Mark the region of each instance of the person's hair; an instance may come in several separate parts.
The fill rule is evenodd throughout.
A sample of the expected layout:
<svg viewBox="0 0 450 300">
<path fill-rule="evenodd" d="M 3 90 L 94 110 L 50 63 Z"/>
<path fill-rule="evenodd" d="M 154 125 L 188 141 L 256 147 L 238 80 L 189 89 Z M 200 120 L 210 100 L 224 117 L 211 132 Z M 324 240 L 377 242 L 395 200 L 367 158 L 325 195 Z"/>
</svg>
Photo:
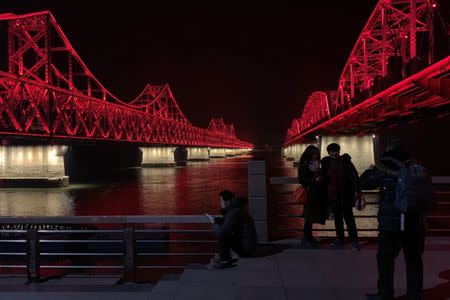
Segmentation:
<svg viewBox="0 0 450 300">
<path fill-rule="evenodd" d="M 340 150 L 340 145 L 336 143 L 332 143 L 328 145 L 326 149 L 328 153 L 333 152 L 341 151 Z"/>
<path fill-rule="evenodd" d="M 234 195 L 231 191 L 224 189 L 226 190 L 221 191 L 219 194 L 220 198 L 221 196 L 224 201 L 231 201 L 233 199 Z"/>
<path fill-rule="evenodd" d="M 300 158 L 299 163 L 299 165 L 303 165 L 312 161 L 314 152 L 317 152 L 318 156 L 318 160 L 320 160 L 320 154 L 319 150 L 316 146 L 312 145 L 308 145 L 310 146 L 307 146 Z"/>
<path fill-rule="evenodd" d="M 411 155 L 405 150 L 400 138 L 394 137 L 396 138 L 392 138 L 391 142 L 387 145 L 383 154 L 383 156 L 390 156 L 395 158 L 401 161 L 406 161 L 411 158 Z"/>
</svg>

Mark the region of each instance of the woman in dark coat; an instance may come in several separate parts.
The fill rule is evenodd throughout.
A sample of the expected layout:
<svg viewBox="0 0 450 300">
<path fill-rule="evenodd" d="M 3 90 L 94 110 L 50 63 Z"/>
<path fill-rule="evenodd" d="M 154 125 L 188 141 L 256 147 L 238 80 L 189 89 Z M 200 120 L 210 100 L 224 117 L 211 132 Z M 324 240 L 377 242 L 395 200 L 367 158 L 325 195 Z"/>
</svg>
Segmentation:
<svg viewBox="0 0 450 300">
<path fill-rule="evenodd" d="M 302 241 L 302 245 L 310 247 L 317 247 L 319 242 L 313 237 L 312 228 L 314 223 L 325 224 L 328 212 L 328 209 L 323 187 L 321 183 L 320 156 L 319 149 L 315 146 L 311 145 L 306 148 L 299 161 L 298 176 L 299 183 L 307 190 L 307 200 L 304 206 L 303 216 L 304 216 L 304 232 Z"/>
</svg>

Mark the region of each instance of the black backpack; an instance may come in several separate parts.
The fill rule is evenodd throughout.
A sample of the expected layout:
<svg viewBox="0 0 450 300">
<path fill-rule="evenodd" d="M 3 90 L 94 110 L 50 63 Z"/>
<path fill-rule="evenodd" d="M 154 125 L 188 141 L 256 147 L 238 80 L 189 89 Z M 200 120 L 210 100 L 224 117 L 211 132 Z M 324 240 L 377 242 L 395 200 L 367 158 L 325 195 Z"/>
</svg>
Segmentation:
<svg viewBox="0 0 450 300">
<path fill-rule="evenodd" d="M 409 161 L 404 163 L 394 158 L 389 158 L 389 160 L 395 163 L 399 168 L 399 172 L 395 189 L 395 196 L 394 205 L 405 215 L 413 213 L 415 214 L 419 213 L 423 213 L 426 208 L 431 201 L 432 197 L 432 186 L 431 179 L 423 165 L 415 161 Z"/>
<path fill-rule="evenodd" d="M 241 244 L 242 250 L 246 253 L 243 253 L 247 256 L 250 256 L 254 254 L 256 250 L 257 242 L 257 236 L 255 224 L 254 220 L 249 216 L 248 217 L 243 224 L 242 231 Z"/>
</svg>

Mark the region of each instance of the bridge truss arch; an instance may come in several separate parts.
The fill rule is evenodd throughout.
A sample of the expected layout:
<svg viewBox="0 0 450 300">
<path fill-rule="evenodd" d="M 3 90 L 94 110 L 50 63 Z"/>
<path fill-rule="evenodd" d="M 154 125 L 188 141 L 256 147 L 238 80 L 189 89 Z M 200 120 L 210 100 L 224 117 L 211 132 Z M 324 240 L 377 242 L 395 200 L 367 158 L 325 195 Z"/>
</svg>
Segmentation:
<svg viewBox="0 0 450 300">
<path fill-rule="evenodd" d="M 54 17 L 48 10 L 39 12 L 17 15 L 10 13 L 0 14 L 0 21 L 8 21 L 8 72 L 0 72 L 0 135 L 16 137 L 99 140 L 136 142 L 144 145 L 151 144 L 164 144 L 232 148 L 252 148 L 251 144 L 236 138 L 232 124 L 225 131 L 199 128 L 192 125 L 182 112 L 168 84 L 159 86 L 147 85 L 139 96 L 129 103 L 120 99 L 107 90 L 88 68 L 69 41 Z"/>
</svg>

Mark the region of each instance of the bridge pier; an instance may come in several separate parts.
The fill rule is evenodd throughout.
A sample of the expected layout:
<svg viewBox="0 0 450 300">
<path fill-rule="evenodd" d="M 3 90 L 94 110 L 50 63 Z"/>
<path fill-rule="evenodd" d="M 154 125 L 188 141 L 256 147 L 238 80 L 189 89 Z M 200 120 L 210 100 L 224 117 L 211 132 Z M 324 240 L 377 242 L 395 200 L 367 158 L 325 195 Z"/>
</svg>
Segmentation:
<svg viewBox="0 0 450 300">
<path fill-rule="evenodd" d="M 285 148 L 283 148 L 283 154 L 286 158 L 287 161 L 291 161 L 298 162 L 302 153 L 304 152 L 305 148 L 312 144 L 293 144 L 295 145 L 291 145 Z"/>
<path fill-rule="evenodd" d="M 239 149 L 234 149 L 234 152 L 236 156 L 238 156 L 243 155 L 246 151 L 247 150 L 241 148 Z"/>
<path fill-rule="evenodd" d="M 0 187 L 55 187 L 68 186 L 69 182 L 69 178 L 65 174 L 64 161 L 63 156 L 68 146 L 54 145 L 4 145 L 0 147 Z"/>
<path fill-rule="evenodd" d="M 209 148 L 207 147 L 191 147 L 187 148 L 187 160 L 192 161 L 205 161 L 210 159 Z"/>
<path fill-rule="evenodd" d="M 139 147 L 142 152 L 142 160 L 141 167 L 171 167 L 176 165 L 174 152 L 175 152 L 176 147 Z"/>
<path fill-rule="evenodd" d="M 232 157 L 236 156 L 236 149 L 225 149 L 225 156 L 228 157 Z"/>
<path fill-rule="evenodd" d="M 209 157 L 212 158 L 222 158 L 226 157 L 226 149 L 222 148 L 210 148 L 210 152 Z"/>
<path fill-rule="evenodd" d="M 108 143 L 97 142 L 94 144 L 76 144 L 70 145 L 64 155 L 65 174 L 69 176 L 71 181 L 86 181 L 106 178 L 119 175 L 125 172 L 128 177 L 133 174 L 136 167 L 139 167 L 142 160 L 142 154 L 137 145 L 133 144 L 117 143 L 118 142 Z"/>
</svg>

